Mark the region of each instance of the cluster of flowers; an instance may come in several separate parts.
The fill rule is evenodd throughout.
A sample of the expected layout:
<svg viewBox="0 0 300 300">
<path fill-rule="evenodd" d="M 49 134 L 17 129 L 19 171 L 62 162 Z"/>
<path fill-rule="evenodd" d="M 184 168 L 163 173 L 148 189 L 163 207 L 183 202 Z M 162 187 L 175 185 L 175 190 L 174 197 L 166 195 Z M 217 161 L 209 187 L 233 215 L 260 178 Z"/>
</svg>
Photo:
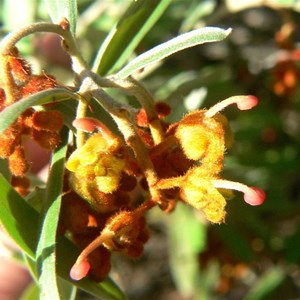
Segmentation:
<svg viewBox="0 0 300 300">
<path fill-rule="evenodd" d="M 59 145 L 61 140 L 59 132 L 63 125 L 63 118 L 60 112 L 53 110 L 46 110 L 37 111 L 32 108 L 29 108 L 19 116 L 16 120 L 0 137 L 0 158 L 7 159 L 9 164 L 9 168 L 12 175 L 12 184 L 21 194 L 25 195 L 29 184 L 28 179 L 24 176 L 28 170 L 30 165 L 25 156 L 23 144 L 25 135 L 34 140 L 42 147 L 51 151 Z M 46 89 L 54 88 L 56 85 L 55 79 L 47 74 L 37 75 L 33 75 L 30 66 L 24 59 L 20 57 L 17 48 L 14 48 L 9 55 L 3 55 L 1 58 L 2 68 L 1 72 L 5 73 L 3 85 L 0 89 L 0 111 L 21 99 Z"/>
<path fill-rule="evenodd" d="M 226 137 L 230 131 L 227 119 L 219 112 L 229 105 L 236 104 L 239 110 L 248 110 L 257 105 L 258 101 L 254 96 L 235 96 L 220 102 L 207 110 L 199 110 L 188 114 L 175 124 L 168 124 L 163 120 L 170 112 L 170 107 L 161 101 L 153 105 L 152 115 L 148 114 L 149 108 L 143 107 L 132 114 L 133 110 L 124 113 L 131 116 L 125 122 L 127 133 L 118 126 L 123 135 L 122 138 L 111 131 L 105 124 L 94 118 L 78 118 L 72 123 L 78 130 L 86 131 L 88 136 L 83 144 L 76 149 L 70 147 L 70 153 L 66 164 L 64 190 L 59 228 L 61 234 L 67 234 L 82 251 L 71 270 L 70 275 L 73 280 L 80 280 L 89 274 L 95 281 L 101 281 L 106 277 L 110 269 L 110 257 L 112 251 L 121 252 L 132 258 L 137 258 L 142 254 L 144 245 L 150 237 L 145 216 L 146 212 L 156 206 L 167 212 L 172 212 L 179 200 L 203 211 L 208 221 L 215 223 L 224 223 L 226 202 L 222 190 L 237 190 L 243 192 L 245 201 L 252 205 L 259 205 L 264 201 L 265 195 L 260 189 L 222 179 L 220 174 L 223 168 L 224 155 L 227 144 Z M 52 150 L 60 144 L 59 132 L 63 125 L 62 114 L 44 105 L 42 110 L 26 109 L 0 138 L 0 157 L 8 160 L 13 177 L 23 179 L 28 169 L 28 165 L 22 144 L 22 136 L 27 135 L 47 149 Z M 0 91 L 0 106 L 1 110 L 21 99 L 42 90 L 57 86 L 55 79 L 48 75 L 32 75 L 31 69 L 14 48 L 10 54 L 2 57 L 3 87 Z"/>
<path fill-rule="evenodd" d="M 203 211 L 209 221 L 215 223 L 224 223 L 226 201 L 222 193 L 222 189 L 237 190 L 244 193 L 244 200 L 251 205 L 259 205 L 264 201 L 265 195 L 263 191 L 254 187 L 249 187 L 241 183 L 228 181 L 220 178 L 226 146 L 225 132 L 229 130 L 228 120 L 219 111 L 231 104 L 236 104 L 240 110 L 247 110 L 257 105 L 258 99 L 252 96 L 238 96 L 229 98 L 217 104 L 208 110 L 201 110 L 190 113 L 183 117 L 179 122 L 169 125 L 160 119 L 164 133 L 162 140 L 157 144 L 152 137 L 147 116 L 143 107 L 136 115 L 136 131 L 145 146 L 146 151 L 144 155 L 148 156 L 154 169 L 157 180 L 151 184 L 147 178 L 147 174 L 143 173 L 143 168 L 132 154 L 130 148 L 117 136 L 98 120 L 89 118 L 78 119 L 73 122 L 76 127 L 92 133 L 83 146 L 74 151 L 69 158 L 66 166 L 70 173 L 70 180 L 72 188 L 79 196 L 88 201 L 97 213 L 93 215 L 89 210 L 85 218 L 86 222 L 81 229 L 79 234 L 88 235 L 89 239 L 73 267 L 70 274 L 73 279 L 78 280 L 86 276 L 89 271 L 92 277 L 100 279 L 104 277 L 109 270 L 109 251 L 123 252 L 130 257 L 136 258 L 142 254 L 144 243 L 150 238 L 144 213 L 156 205 L 169 213 L 175 208 L 177 202 L 181 201 Z M 158 102 L 155 106 L 158 116 L 164 117 L 169 110 L 166 104 Z M 138 194 L 143 190 L 145 200 L 141 203 Z M 67 218 L 69 223 L 69 230 L 74 231 L 72 220 Z M 82 209 L 78 207 L 78 214 L 82 213 Z M 66 214 L 69 209 L 67 205 Z M 158 194 L 159 198 L 154 197 Z"/>
</svg>

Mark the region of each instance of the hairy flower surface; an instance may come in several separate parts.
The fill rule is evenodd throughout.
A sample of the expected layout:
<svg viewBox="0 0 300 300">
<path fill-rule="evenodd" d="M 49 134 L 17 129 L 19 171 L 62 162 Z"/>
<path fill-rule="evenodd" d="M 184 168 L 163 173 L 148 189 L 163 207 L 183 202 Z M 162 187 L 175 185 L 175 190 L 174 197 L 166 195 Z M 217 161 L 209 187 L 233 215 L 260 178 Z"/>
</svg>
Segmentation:
<svg viewBox="0 0 300 300">
<path fill-rule="evenodd" d="M 256 105 L 258 101 L 254 96 L 241 96 L 239 97 L 231 97 L 217 104 L 208 110 L 202 110 L 193 112 L 185 116 L 178 123 L 171 125 L 168 131 L 171 136 L 173 135 L 182 149 L 185 156 L 189 159 L 195 161 L 194 165 L 182 175 L 158 180 L 156 187 L 162 190 L 167 190 L 179 188 L 179 198 L 197 209 L 201 209 L 204 213 L 209 221 L 215 223 L 220 223 L 224 222 L 226 213 L 225 209 L 226 201 L 219 188 L 242 191 L 246 202 L 252 204 L 254 203 L 261 204 L 265 197 L 264 193 L 258 189 L 250 188 L 242 184 L 223 180 L 220 180 L 220 173 L 223 168 L 223 164 L 225 149 L 225 131 L 228 125 L 224 118 L 219 112 L 222 109 L 231 104 L 237 104 L 238 108 L 242 110 L 250 109 Z M 173 161 L 174 165 L 178 162 Z"/>
</svg>

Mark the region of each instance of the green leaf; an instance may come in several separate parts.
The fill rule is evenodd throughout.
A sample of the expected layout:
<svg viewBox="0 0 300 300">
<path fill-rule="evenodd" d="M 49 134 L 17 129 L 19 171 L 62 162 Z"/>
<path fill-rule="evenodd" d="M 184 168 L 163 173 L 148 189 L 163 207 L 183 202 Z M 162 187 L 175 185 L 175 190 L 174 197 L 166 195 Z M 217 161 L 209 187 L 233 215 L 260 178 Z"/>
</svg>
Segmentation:
<svg viewBox="0 0 300 300">
<path fill-rule="evenodd" d="M 0 172 L 4 177 L 6 180 L 10 181 L 11 175 L 10 170 L 9 172 L 8 161 L 5 159 L 0 159 Z"/>
<path fill-rule="evenodd" d="M 77 11 L 77 1 L 75 0 L 45 0 L 50 16 L 53 22 L 54 23 L 58 24 L 65 18 L 69 21 L 70 25 L 70 29 L 74 36 L 75 34 L 76 27 Z"/>
<path fill-rule="evenodd" d="M 38 274 L 36 265 L 36 261 L 28 256 L 24 253 L 23 254 L 23 260 L 27 268 L 30 273 L 30 274 L 34 281 L 38 282 Z"/>
<path fill-rule="evenodd" d="M 172 0 L 135 0 L 121 18 L 111 31 L 100 48 L 94 63 L 93 70 L 100 75 L 104 75 L 113 70 L 118 69 L 123 66 L 139 43 L 160 17 Z"/>
<path fill-rule="evenodd" d="M 22 295 L 21 296 L 20 300 L 35 300 L 39 299 L 39 295 L 40 291 L 39 288 L 35 282 L 32 282 L 26 289 Z"/>
<path fill-rule="evenodd" d="M 67 148 L 67 137 L 65 137 L 62 145 L 54 152 L 52 157 L 50 173 L 46 189 L 46 195 L 42 210 L 44 213 L 41 232 L 36 253 L 38 270 L 41 272 L 39 279 L 39 283 L 41 291 L 41 295 L 40 299 L 61 299 L 61 293 L 57 282 L 56 271 L 56 256 L 55 251 L 56 239 L 56 235 L 59 218 L 63 184 L 63 180 L 65 159 Z"/>
<path fill-rule="evenodd" d="M 266 299 L 270 299 L 268 296 L 283 282 L 286 277 L 286 272 L 283 267 L 277 266 L 273 266 L 275 267 L 270 268 L 258 279 L 256 283 L 252 285 L 252 287 L 248 293 L 243 299 L 246 300 L 250 300 L 254 299 L 259 300 Z"/>
<path fill-rule="evenodd" d="M 37 226 L 38 222 L 38 215 L 36 211 L 26 203 L 26 202 L 14 189 L 5 179 L 1 173 L 0 175 L 0 220 L 1 224 L 5 230 L 9 235 L 24 252 L 30 257 L 34 259 L 34 255 L 36 247 L 38 230 Z"/>
<path fill-rule="evenodd" d="M 134 59 L 116 74 L 119 78 L 125 78 L 129 76 L 136 71 L 142 69 L 148 65 L 161 60 L 175 53 L 188 48 L 205 43 L 211 42 L 215 42 L 220 41 L 226 38 L 230 33 L 231 29 L 224 30 L 224 29 L 213 27 L 205 27 L 188 32 L 180 35 L 164 43 L 159 45 L 144 53 L 140 55 Z"/>
<path fill-rule="evenodd" d="M 28 97 L 24 98 L 5 108 L 0 114 L 0 134 L 12 124 L 17 118 L 21 114 L 28 108 L 35 105 L 41 105 L 49 103 L 58 102 L 66 100 L 72 98 L 78 98 L 78 96 L 70 91 L 66 89 L 62 88 L 53 88 L 55 89 L 50 89 L 42 91 Z"/>
<path fill-rule="evenodd" d="M 198 221 L 193 214 L 193 211 L 189 206 L 179 205 L 170 217 L 169 229 L 170 245 L 170 264 L 174 280 L 177 287 L 183 295 L 191 296 L 195 293 L 200 281 L 199 260 L 199 253 L 204 249 L 206 242 L 206 227 Z"/>
</svg>

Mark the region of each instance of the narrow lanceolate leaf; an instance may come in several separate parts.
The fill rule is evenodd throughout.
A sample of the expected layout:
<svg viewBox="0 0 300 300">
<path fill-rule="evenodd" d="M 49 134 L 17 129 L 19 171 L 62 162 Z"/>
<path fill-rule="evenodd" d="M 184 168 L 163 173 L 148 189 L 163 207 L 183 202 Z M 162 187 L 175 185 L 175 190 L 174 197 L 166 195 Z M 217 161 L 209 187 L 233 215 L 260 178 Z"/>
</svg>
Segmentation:
<svg viewBox="0 0 300 300">
<path fill-rule="evenodd" d="M 14 189 L 6 180 L 0 173 L 0 223 L 8 234 L 25 253 L 30 257 L 34 259 L 34 255 L 36 247 L 38 230 L 37 226 L 38 220 L 38 215 L 36 211 L 30 206 L 26 202 Z"/>
<path fill-rule="evenodd" d="M 175 53 L 188 48 L 205 43 L 221 41 L 227 37 L 231 31 L 231 29 L 224 30 L 224 29 L 213 27 L 205 27 L 188 32 L 180 35 L 164 43 L 157 46 L 133 59 L 133 60 L 116 74 L 121 78 L 125 78 L 127 77 L 136 71 L 142 69 L 148 65 L 154 63 L 163 59 Z"/>
<path fill-rule="evenodd" d="M 65 137 L 61 146 L 53 153 L 49 178 L 46 190 L 46 196 L 44 200 L 42 211 L 43 217 L 40 236 L 37 249 L 36 255 L 38 267 L 40 271 L 39 284 L 41 291 L 40 299 L 43 300 L 61 299 L 61 297 L 57 280 L 56 263 L 56 235 L 59 218 L 59 214 L 60 210 L 63 184 L 64 165 L 67 147 L 67 138 Z"/>
<path fill-rule="evenodd" d="M 58 102 L 73 98 L 77 98 L 77 95 L 66 89 L 62 88 L 54 88 L 43 91 L 37 93 L 28 97 L 24 98 L 9 106 L 4 109 L 0 114 L 0 134 L 16 120 L 18 116 L 24 112 L 28 108 L 32 106 L 45 104 L 49 103 Z"/>
<path fill-rule="evenodd" d="M 65 18 L 69 21 L 70 25 L 70 29 L 74 36 L 75 34 L 76 25 L 77 13 L 77 1 L 75 0 L 45 0 L 49 13 L 50 16 L 53 23 L 58 24 Z"/>
<path fill-rule="evenodd" d="M 101 75 L 104 75 L 111 71 L 118 69 L 123 66 L 134 50 L 139 43 L 160 17 L 172 0 L 135 0 L 125 12 L 117 24 L 116 24 L 107 37 L 100 48 L 92 70 Z"/>
</svg>

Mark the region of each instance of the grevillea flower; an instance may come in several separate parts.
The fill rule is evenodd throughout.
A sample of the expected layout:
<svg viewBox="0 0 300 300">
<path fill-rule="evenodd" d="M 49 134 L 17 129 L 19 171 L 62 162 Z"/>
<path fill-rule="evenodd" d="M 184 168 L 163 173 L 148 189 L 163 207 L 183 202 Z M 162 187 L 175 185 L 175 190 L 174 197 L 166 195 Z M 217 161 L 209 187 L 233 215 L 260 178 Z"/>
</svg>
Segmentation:
<svg viewBox="0 0 300 300">
<path fill-rule="evenodd" d="M 79 195 L 90 202 L 97 212 L 106 213 L 107 218 L 104 226 L 100 228 L 100 232 L 81 252 L 71 270 L 70 275 L 72 279 L 79 280 L 91 273 L 93 267 L 92 256 L 95 251 L 105 250 L 121 252 L 133 258 L 140 256 L 143 250 L 144 243 L 148 240 L 149 236 L 144 215 L 147 211 L 157 204 L 155 197 L 151 198 L 151 191 L 155 190 L 168 203 L 166 211 L 171 211 L 175 206 L 177 201 L 180 200 L 204 212 L 206 219 L 213 223 L 223 223 L 226 215 L 226 200 L 223 194 L 225 190 L 236 190 L 244 193 L 244 201 L 251 205 L 259 205 L 265 200 L 265 195 L 262 190 L 239 183 L 221 179 L 221 174 L 226 146 L 232 143 L 232 136 L 230 130 L 226 137 L 229 126 L 226 118 L 219 112 L 229 105 L 236 104 L 241 111 L 253 108 L 258 102 L 257 98 L 250 96 L 229 97 L 207 110 L 201 110 L 189 113 L 178 122 L 166 128 L 161 143 L 148 143 L 144 135 L 137 131 L 147 150 L 143 155 L 148 155 L 158 178 L 151 186 L 147 181 L 147 189 L 149 199 L 140 205 L 127 206 L 123 211 L 113 204 L 113 195 L 125 191 L 128 184 L 137 173 L 129 174 L 125 173 L 128 157 L 124 156 L 123 145 L 120 139 L 110 132 L 106 126 L 96 119 L 84 118 L 74 120 L 73 125 L 78 129 L 93 133 L 84 145 L 71 154 L 66 166 L 71 173 L 71 183 L 74 190 Z M 136 126 L 147 130 L 148 121 L 146 111 L 142 109 L 137 113 Z M 129 192 L 137 184 L 134 180 L 128 190 Z M 147 131 L 151 140 L 151 131 Z M 230 141 L 226 143 L 228 135 Z"/>
<path fill-rule="evenodd" d="M 74 190 L 82 197 L 92 203 L 101 202 L 101 199 L 94 199 L 92 190 L 95 189 L 106 194 L 110 194 L 117 190 L 121 179 L 121 174 L 125 166 L 125 161 L 121 158 L 118 157 L 118 150 L 120 149 L 121 143 L 118 137 L 107 139 L 100 133 L 95 133 L 88 139 L 84 145 L 73 152 L 69 158 L 65 168 L 72 172 L 71 183 Z"/>
<path fill-rule="evenodd" d="M 188 159 L 196 161 L 195 166 L 191 168 L 183 175 L 175 177 L 161 179 L 156 183 L 156 187 L 163 190 L 175 188 L 180 188 L 179 197 L 185 202 L 198 209 L 202 209 L 208 220 L 214 223 L 220 223 L 224 221 L 226 213 L 225 211 L 226 201 L 219 189 L 237 190 L 243 192 L 245 202 L 251 205 L 261 205 L 265 198 L 264 191 L 254 187 L 249 187 L 243 184 L 220 179 L 220 173 L 223 168 L 223 164 L 225 148 L 225 141 L 224 120 L 220 114 L 219 111 L 232 104 L 236 104 L 240 110 L 247 110 L 252 108 L 257 105 L 258 101 L 256 97 L 252 96 L 235 96 L 220 102 L 208 110 L 204 110 L 193 112 L 187 115 L 180 121 L 170 127 L 169 133 L 173 134 L 182 148 L 184 153 Z"/>
</svg>

